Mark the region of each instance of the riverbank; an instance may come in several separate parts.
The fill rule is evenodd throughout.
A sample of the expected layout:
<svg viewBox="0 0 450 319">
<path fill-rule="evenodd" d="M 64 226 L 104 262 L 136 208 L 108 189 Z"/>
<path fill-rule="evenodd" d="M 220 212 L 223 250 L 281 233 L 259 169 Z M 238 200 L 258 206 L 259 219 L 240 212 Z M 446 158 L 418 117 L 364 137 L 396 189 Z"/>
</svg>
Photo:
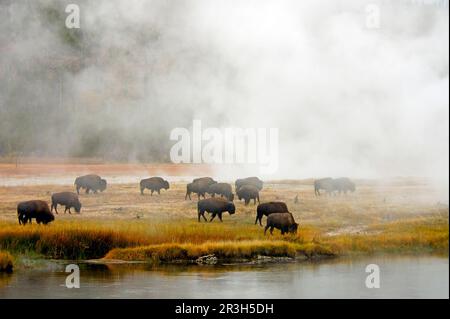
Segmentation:
<svg viewBox="0 0 450 319">
<path fill-rule="evenodd" d="M 223 223 L 216 221 L 211 223 L 197 222 L 196 200 L 184 200 L 185 183 L 173 181 L 169 190 L 162 191 L 161 195 L 140 195 L 138 184 L 111 184 L 103 194 L 79 194 L 83 207 L 80 214 L 58 214 L 55 221 L 49 225 L 18 225 L 16 207 L 18 202 L 27 199 L 41 199 L 49 202 L 52 193 L 60 191 L 73 191 L 73 186 L 55 185 L 44 185 L 0 187 L 0 250 L 8 251 L 14 255 L 33 254 L 46 258 L 66 260 L 109 259 L 121 259 L 126 261 L 165 262 L 184 260 L 190 262 L 206 255 L 213 255 L 219 259 L 253 260 L 259 256 L 313 258 L 379 254 L 435 254 L 448 256 L 449 216 L 448 204 L 433 187 L 422 182 L 400 179 L 395 183 L 384 184 L 380 182 L 359 185 L 355 193 L 332 197 L 324 196 L 316 197 L 309 182 L 301 181 L 288 181 L 266 182 L 260 196 L 263 202 L 276 200 L 286 202 L 295 219 L 300 225 L 298 234 L 282 236 L 276 229 L 273 235 L 264 235 L 264 228 L 254 224 L 256 207 L 251 204 L 247 206 L 236 200 L 236 215 L 225 214 Z M 293 201 L 298 194 L 299 201 Z"/>
</svg>

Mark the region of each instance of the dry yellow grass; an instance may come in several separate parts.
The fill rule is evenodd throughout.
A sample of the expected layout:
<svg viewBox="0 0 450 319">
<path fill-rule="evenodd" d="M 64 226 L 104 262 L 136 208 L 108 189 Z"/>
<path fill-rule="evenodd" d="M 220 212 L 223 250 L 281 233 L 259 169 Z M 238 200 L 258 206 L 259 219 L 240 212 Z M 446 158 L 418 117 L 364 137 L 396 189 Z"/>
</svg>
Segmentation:
<svg viewBox="0 0 450 319">
<path fill-rule="evenodd" d="M 196 200 L 184 201 L 185 183 L 172 183 L 170 189 L 159 196 L 140 195 L 137 184 L 120 184 L 110 185 L 105 193 L 94 195 L 79 195 L 83 206 L 81 214 L 58 214 L 54 223 L 47 226 L 30 225 L 18 226 L 15 207 L 19 201 L 27 199 L 41 199 L 49 201 L 51 193 L 59 191 L 73 191 L 73 187 L 56 185 L 38 186 L 0 187 L 0 248 L 14 252 L 32 251 L 53 258 L 75 259 L 108 257 L 120 255 L 127 259 L 140 259 L 155 254 L 165 260 L 167 255 L 182 258 L 187 250 L 189 256 L 196 256 L 200 253 L 208 254 L 213 251 L 224 256 L 244 256 L 260 254 L 263 247 L 275 247 L 267 252 L 275 253 L 281 250 L 285 256 L 291 256 L 293 252 L 308 255 L 388 252 L 403 253 L 448 253 L 448 205 L 439 203 L 440 192 L 424 183 L 401 182 L 381 185 L 373 182 L 360 182 L 356 193 L 333 197 L 315 197 L 309 181 L 279 181 L 275 183 L 266 183 L 261 195 L 261 201 L 284 200 L 300 225 L 299 232 L 296 236 L 281 236 L 276 230 L 274 236 L 264 236 L 262 227 L 254 225 L 256 207 L 252 205 L 246 206 L 236 201 L 236 215 L 224 214 L 224 222 L 197 223 Z M 301 202 L 295 204 L 293 200 L 298 193 Z"/>
</svg>

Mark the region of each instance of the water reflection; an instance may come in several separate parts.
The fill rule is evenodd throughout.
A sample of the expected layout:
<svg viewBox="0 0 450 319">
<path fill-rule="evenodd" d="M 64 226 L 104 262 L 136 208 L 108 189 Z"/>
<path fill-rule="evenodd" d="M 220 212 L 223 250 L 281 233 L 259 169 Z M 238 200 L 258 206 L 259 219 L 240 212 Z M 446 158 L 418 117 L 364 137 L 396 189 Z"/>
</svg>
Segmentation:
<svg viewBox="0 0 450 319">
<path fill-rule="evenodd" d="M 0 278 L 0 298 L 448 298 L 449 274 L 448 258 L 434 257 L 374 257 L 361 259 L 337 259 L 318 262 L 248 265 L 218 265 L 214 266 L 182 265 L 114 264 L 80 264 L 81 282 L 81 289 L 69 289 L 65 287 L 65 279 L 67 275 L 64 271 L 64 264 L 60 263 L 40 270 L 21 270 L 5 279 Z M 370 263 L 379 264 L 381 272 L 381 289 L 368 289 L 365 285 L 365 266 Z"/>
</svg>

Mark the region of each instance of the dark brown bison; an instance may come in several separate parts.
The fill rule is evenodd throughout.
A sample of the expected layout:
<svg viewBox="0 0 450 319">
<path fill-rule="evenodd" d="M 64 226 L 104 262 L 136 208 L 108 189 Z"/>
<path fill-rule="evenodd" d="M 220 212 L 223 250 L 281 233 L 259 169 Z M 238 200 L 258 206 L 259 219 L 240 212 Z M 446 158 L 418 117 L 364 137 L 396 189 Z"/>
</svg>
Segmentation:
<svg viewBox="0 0 450 319">
<path fill-rule="evenodd" d="M 198 222 L 200 222 L 200 217 L 204 217 L 203 218 L 206 222 L 207 220 L 204 215 L 205 212 L 211 213 L 212 215 L 210 222 L 214 219 L 217 214 L 221 222 L 222 220 L 222 213 L 227 211 L 230 215 L 235 213 L 235 206 L 233 202 L 226 200 L 222 198 L 208 198 L 204 199 L 198 201 Z"/>
<path fill-rule="evenodd" d="M 213 197 L 217 194 L 222 196 L 220 197 L 224 197 L 231 201 L 235 200 L 234 199 L 234 195 L 232 192 L 232 187 L 230 184 L 226 183 L 215 183 L 208 186 L 207 193 L 209 194 Z"/>
<path fill-rule="evenodd" d="M 289 213 L 287 206 L 284 202 L 266 202 L 268 203 L 263 203 L 258 205 L 257 208 L 257 213 L 255 221 L 255 225 L 259 220 L 259 223 L 262 227 L 262 218 L 264 215 L 267 216 L 274 213 Z"/>
<path fill-rule="evenodd" d="M 54 216 L 51 212 L 47 203 L 47 202 L 39 200 L 32 200 L 19 203 L 17 207 L 18 218 L 19 224 L 25 225 L 29 222 L 31 224 L 34 217 L 36 221 L 39 225 L 40 223 L 47 224 L 54 220 Z"/>
<path fill-rule="evenodd" d="M 282 235 L 289 232 L 290 233 L 296 233 L 298 228 L 298 224 L 295 221 L 291 213 L 272 213 L 274 214 L 270 214 L 267 218 L 267 223 L 264 232 L 265 235 L 268 228 L 269 229 L 270 227 L 270 233 L 272 236 L 273 232 L 273 229 L 276 228 L 280 230 Z"/>
<path fill-rule="evenodd" d="M 91 175 L 80 176 L 82 177 L 77 177 L 74 184 L 76 186 L 77 194 L 79 194 L 79 190 L 83 187 L 86 191 L 87 195 L 91 189 L 96 194 L 98 190 L 99 191 L 103 192 L 107 187 L 107 183 L 105 179 L 103 179 L 99 176 L 98 175 L 90 174 Z"/>
<path fill-rule="evenodd" d="M 262 190 L 263 186 L 263 181 L 261 180 L 257 177 L 250 177 L 242 179 L 237 179 L 235 182 L 235 187 L 236 193 L 241 186 L 246 185 L 251 185 L 257 188 L 259 191 Z"/>
<path fill-rule="evenodd" d="M 340 195 L 343 191 L 345 195 L 348 191 L 354 192 L 356 188 L 355 189 L 355 185 L 349 178 L 343 177 L 342 178 L 338 178 L 333 180 L 333 186 L 335 191 L 339 191 L 338 192 Z"/>
<path fill-rule="evenodd" d="M 185 196 L 185 200 L 186 200 L 188 196 L 190 200 L 191 198 L 191 193 L 195 193 L 198 195 L 198 199 L 200 200 L 200 196 L 206 197 L 206 192 L 207 192 L 210 185 L 217 183 L 217 182 L 209 178 L 203 178 L 201 179 L 197 179 L 195 180 L 191 183 L 187 184 L 186 194 Z"/>
<path fill-rule="evenodd" d="M 254 204 L 256 205 L 256 201 L 257 199 L 258 203 L 260 202 L 259 195 L 259 189 L 252 185 L 242 185 L 236 192 L 237 195 L 239 200 L 240 200 L 244 199 L 245 203 L 245 205 L 249 205 L 248 204 L 252 198 L 254 200 Z"/>
<path fill-rule="evenodd" d="M 151 191 L 151 196 L 155 191 L 159 194 L 160 194 L 160 190 L 163 189 L 168 190 L 170 186 L 169 187 L 169 182 L 160 177 L 152 177 L 150 178 L 144 179 L 140 181 L 140 190 L 142 195 L 144 194 L 144 190 L 146 189 L 150 189 Z"/>
<path fill-rule="evenodd" d="M 314 181 L 314 188 L 316 197 L 321 195 L 320 192 L 321 189 L 325 190 L 327 193 L 328 194 L 332 194 L 334 190 L 334 183 L 332 178 L 329 177 L 320 179 Z"/>
<path fill-rule="evenodd" d="M 52 201 L 51 205 L 51 209 L 52 213 L 54 208 L 56 210 L 55 211 L 58 215 L 57 206 L 59 204 L 65 206 L 65 210 L 64 212 L 65 214 L 68 209 L 70 215 L 71 213 L 70 209 L 73 207 L 77 213 L 81 213 L 80 212 L 82 206 L 79 200 L 78 195 L 72 192 L 59 192 L 61 193 L 56 193 L 52 195 L 51 200 Z"/>
</svg>

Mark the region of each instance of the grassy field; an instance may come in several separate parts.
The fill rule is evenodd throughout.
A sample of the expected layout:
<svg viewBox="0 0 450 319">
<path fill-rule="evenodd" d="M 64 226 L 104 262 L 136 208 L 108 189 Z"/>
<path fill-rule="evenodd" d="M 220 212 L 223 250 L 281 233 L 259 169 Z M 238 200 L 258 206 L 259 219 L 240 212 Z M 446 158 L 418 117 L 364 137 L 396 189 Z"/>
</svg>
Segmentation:
<svg viewBox="0 0 450 319">
<path fill-rule="evenodd" d="M 262 201 L 278 200 L 285 201 L 300 227 L 297 235 L 281 236 L 276 229 L 273 236 L 264 236 L 264 228 L 254 224 L 256 207 L 252 203 L 248 206 L 236 201 L 236 215 L 225 214 L 223 224 L 216 220 L 211 223 L 197 223 L 196 200 L 184 200 L 185 183 L 172 183 L 170 189 L 159 196 L 140 195 L 138 184 L 112 184 L 105 193 L 79 195 L 83 206 L 81 214 L 63 214 L 63 207 L 53 224 L 47 226 L 33 225 L 19 226 L 17 221 L 16 206 L 19 201 L 30 199 L 41 199 L 49 201 L 52 192 L 73 191 L 73 186 L 48 185 L 0 187 L 0 249 L 14 254 L 35 253 L 49 258 L 66 259 L 86 259 L 99 258 L 156 261 L 191 260 L 204 255 L 213 254 L 220 258 L 254 258 L 260 255 L 293 257 L 300 255 L 310 257 L 384 253 L 407 254 L 439 254 L 448 255 L 448 204 L 442 202 L 443 194 L 424 182 L 407 179 L 400 179 L 393 181 L 357 181 L 358 188 L 355 193 L 332 197 L 325 196 L 315 197 L 310 180 L 298 181 L 268 181 L 260 195 Z M 293 203 L 296 195 L 300 198 L 298 203 Z"/>
</svg>

